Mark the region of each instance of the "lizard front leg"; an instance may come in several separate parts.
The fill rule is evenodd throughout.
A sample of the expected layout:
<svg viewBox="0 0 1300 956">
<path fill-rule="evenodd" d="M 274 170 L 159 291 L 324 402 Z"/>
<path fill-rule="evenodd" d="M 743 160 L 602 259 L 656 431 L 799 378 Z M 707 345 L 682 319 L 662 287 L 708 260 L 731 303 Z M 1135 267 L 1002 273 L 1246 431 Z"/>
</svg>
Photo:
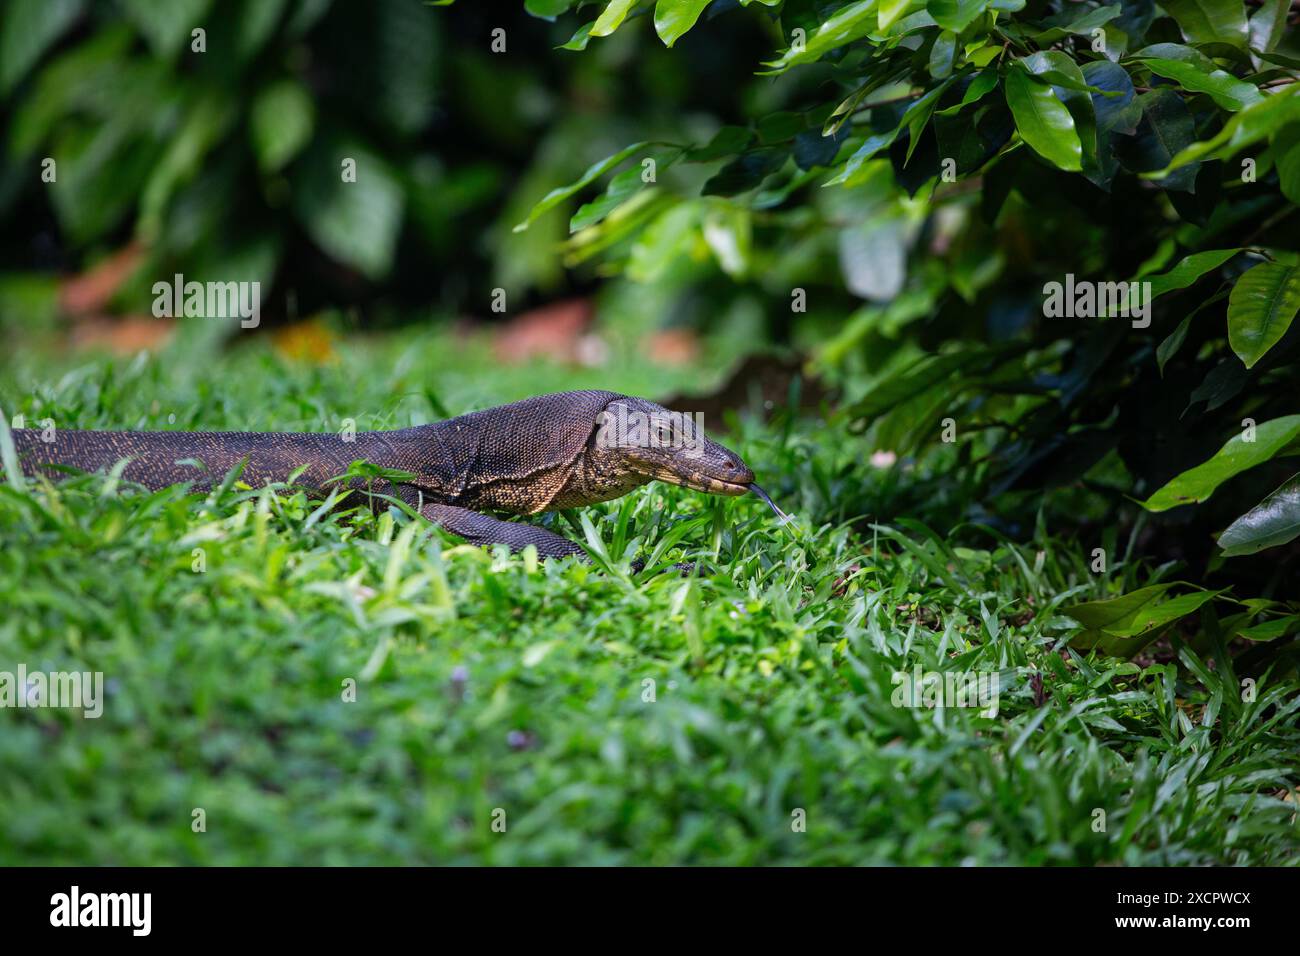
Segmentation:
<svg viewBox="0 0 1300 956">
<path fill-rule="evenodd" d="M 536 546 L 540 558 L 558 558 L 575 556 L 584 561 L 589 560 L 585 550 L 576 543 L 557 534 L 532 525 L 505 521 L 462 507 L 423 501 L 418 492 L 409 486 L 401 486 L 400 495 L 427 520 L 473 544 L 484 546 L 503 543 L 513 551 L 520 551 L 530 544 Z M 695 572 L 695 563 L 678 563 L 672 566 L 684 575 Z M 644 559 L 635 559 L 631 566 L 633 573 L 640 573 L 645 567 Z"/>
<path fill-rule="evenodd" d="M 574 542 L 554 533 L 531 525 L 504 521 L 467 509 L 447 505 L 426 503 L 420 511 L 424 517 L 449 532 L 464 538 L 471 543 L 480 545 L 505 544 L 516 552 L 531 544 L 535 546 L 541 559 L 577 556 L 584 561 L 589 560 L 585 550 Z M 681 562 L 671 566 L 684 576 L 695 573 L 696 565 L 691 562 Z M 633 574 L 639 574 L 646 568 L 644 559 L 639 558 L 630 563 Z"/>
<path fill-rule="evenodd" d="M 486 546 L 505 543 L 512 551 L 519 551 L 531 544 L 536 547 L 539 557 L 550 558 L 578 556 L 586 560 L 586 552 L 577 544 L 557 534 L 532 525 L 505 521 L 464 508 L 444 504 L 425 502 L 420 509 L 422 516 L 433 523 L 473 544 Z"/>
</svg>

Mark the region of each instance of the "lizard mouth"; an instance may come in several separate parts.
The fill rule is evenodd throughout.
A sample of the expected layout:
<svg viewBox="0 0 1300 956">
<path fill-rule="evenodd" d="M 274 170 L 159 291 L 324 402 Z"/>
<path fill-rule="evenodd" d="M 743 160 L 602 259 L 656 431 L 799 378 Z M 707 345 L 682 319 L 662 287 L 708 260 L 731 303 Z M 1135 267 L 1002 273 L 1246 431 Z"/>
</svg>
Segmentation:
<svg viewBox="0 0 1300 956">
<path fill-rule="evenodd" d="M 666 470 L 657 470 L 655 477 L 660 480 L 706 493 L 729 496 L 740 496 L 750 492 L 750 485 L 729 481 L 694 471 L 679 473 Z"/>
</svg>

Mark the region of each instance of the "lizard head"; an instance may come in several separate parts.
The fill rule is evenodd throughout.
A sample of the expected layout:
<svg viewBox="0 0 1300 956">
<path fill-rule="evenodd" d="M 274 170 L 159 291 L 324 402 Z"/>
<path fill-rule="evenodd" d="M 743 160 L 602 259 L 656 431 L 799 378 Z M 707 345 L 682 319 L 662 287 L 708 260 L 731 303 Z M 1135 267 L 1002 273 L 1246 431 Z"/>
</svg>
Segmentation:
<svg viewBox="0 0 1300 956">
<path fill-rule="evenodd" d="M 755 476 L 737 454 L 705 436 L 701 415 L 672 411 L 642 398 L 620 397 L 609 402 L 599 418 L 593 441 L 598 454 L 613 455 L 624 468 L 630 468 L 647 480 L 660 480 L 711 494 L 737 496 L 749 493 Z"/>
</svg>

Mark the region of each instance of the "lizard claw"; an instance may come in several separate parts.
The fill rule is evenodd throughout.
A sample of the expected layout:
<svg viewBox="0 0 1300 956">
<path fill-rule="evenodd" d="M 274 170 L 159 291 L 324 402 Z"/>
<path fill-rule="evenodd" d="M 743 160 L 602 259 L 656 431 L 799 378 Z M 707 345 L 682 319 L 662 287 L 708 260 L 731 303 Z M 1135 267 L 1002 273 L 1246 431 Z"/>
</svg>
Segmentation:
<svg viewBox="0 0 1300 956">
<path fill-rule="evenodd" d="M 693 562 L 677 562 L 671 566 L 678 571 L 682 577 L 693 575 L 698 565 Z M 631 569 L 634 574 L 639 574 L 644 571 L 646 563 L 644 559 L 637 558 L 631 564 Z"/>
</svg>

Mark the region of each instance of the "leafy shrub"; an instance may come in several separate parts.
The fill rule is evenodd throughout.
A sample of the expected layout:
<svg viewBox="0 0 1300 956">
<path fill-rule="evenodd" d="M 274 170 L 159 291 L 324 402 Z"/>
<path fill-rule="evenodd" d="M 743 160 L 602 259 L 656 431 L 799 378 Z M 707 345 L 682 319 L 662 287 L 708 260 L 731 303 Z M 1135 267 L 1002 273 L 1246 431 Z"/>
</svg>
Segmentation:
<svg viewBox="0 0 1300 956">
<path fill-rule="evenodd" d="M 970 511 L 1014 523 L 1045 490 L 1083 486 L 1109 504 L 1096 520 L 1104 527 L 1139 497 L 1150 513 L 1170 512 L 1159 553 L 1206 559 L 1212 531 L 1228 557 L 1284 545 L 1300 535 L 1300 476 L 1281 459 L 1299 453 L 1296 380 L 1300 275 L 1294 202 L 1300 198 L 1300 50 L 1288 28 L 1289 0 L 1246 6 L 1239 0 L 1124 0 L 1114 3 L 1025 0 L 860 0 L 850 3 L 615 0 L 607 4 L 530 0 L 526 8 L 542 17 L 579 16 L 569 49 L 590 49 L 616 31 L 651 30 L 680 56 L 706 56 L 742 17 L 759 17 L 772 28 L 774 51 L 758 68 L 753 103 L 779 103 L 699 143 L 636 143 L 543 198 L 520 228 L 614 174 L 570 216 L 567 258 L 647 283 L 691 285 L 722 274 L 798 311 L 799 293 L 837 303 L 844 288 L 860 300 L 853 312 L 810 319 L 822 368 L 872 370 L 876 379 L 849 411 L 885 447 L 907 453 L 943 438 L 942 421 L 961 436 L 954 454 Z M 1064 318 L 1050 300 L 1089 283 L 1142 282 L 1154 303 L 1145 318 L 1116 309 L 1145 302 L 1110 284 L 1110 316 Z M 684 34 L 706 34 L 685 53 Z"/>
</svg>

